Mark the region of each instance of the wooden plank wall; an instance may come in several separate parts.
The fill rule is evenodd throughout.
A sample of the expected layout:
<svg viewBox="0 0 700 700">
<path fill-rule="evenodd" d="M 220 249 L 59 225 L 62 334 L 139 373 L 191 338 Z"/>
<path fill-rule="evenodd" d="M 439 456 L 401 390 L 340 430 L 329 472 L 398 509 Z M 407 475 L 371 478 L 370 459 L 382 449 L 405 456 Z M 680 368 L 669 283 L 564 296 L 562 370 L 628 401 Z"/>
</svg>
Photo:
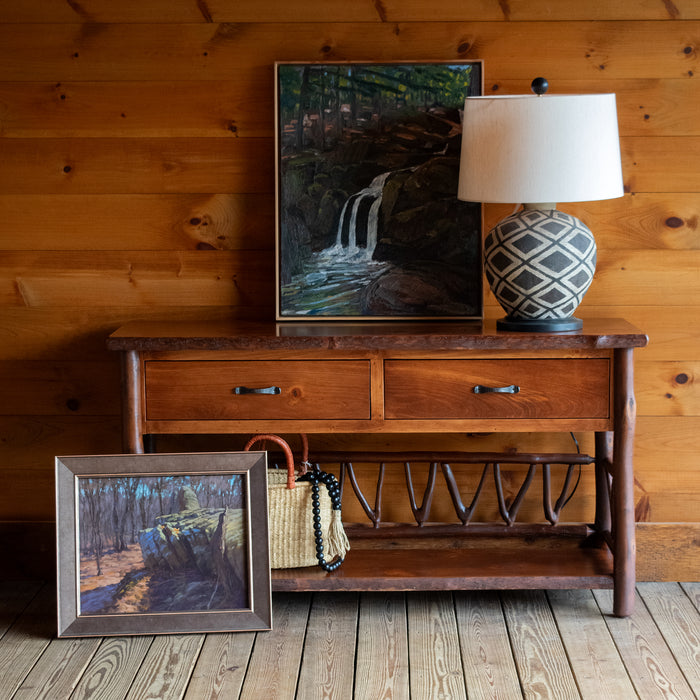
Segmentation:
<svg viewBox="0 0 700 700">
<path fill-rule="evenodd" d="M 291 0 L 0 0 L 0 471 L 0 521 L 50 521 L 54 518 L 52 456 L 120 451 L 118 367 L 104 348 L 105 336 L 122 323 L 135 318 L 272 318 L 274 222 L 273 61 L 484 59 L 486 94 L 527 93 L 532 77 L 546 75 L 554 92 L 617 92 L 626 195 L 622 199 L 562 207 L 582 217 L 595 232 L 599 246 L 599 269 L 580 315 L 626 318 L 650 334 L 650 346 L 638 353 L 637 516 L 645 523 L 684 522 L 700 528 L 700 396 L 693 380 L 700 369 L 700 65 L 700 0 Z M 478 447 L 519 445 L 517 436 L 470 438 Z M 467 437 L 416 440 L 413 447 L 462 446 Z M 490 206 L 484 214 L 490 225 L 511 207 Z M 367 438 L 359 446 L 394 447 L 397 440 Z M 590 506 L 591 488 L 583 485 L 582 513 Z M 485 315 L 495 317 L 501 312 L 489 296 Z M 675 576 L 672 559 L 654 575 Z M 332 435 L 320 447 L 339 447 L 344 438 Z"/>
</svg>

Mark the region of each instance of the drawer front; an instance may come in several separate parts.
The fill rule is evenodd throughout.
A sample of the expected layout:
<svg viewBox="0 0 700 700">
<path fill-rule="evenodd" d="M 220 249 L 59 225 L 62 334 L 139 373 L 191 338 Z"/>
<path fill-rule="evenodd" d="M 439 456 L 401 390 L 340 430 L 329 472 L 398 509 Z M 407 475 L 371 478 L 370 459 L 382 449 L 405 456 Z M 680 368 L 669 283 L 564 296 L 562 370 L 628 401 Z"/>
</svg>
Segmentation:
<svg viewBox="0 0 700 700">
<path fill-rule="evenodd" d="M 610 411 L 610 361 L 605 358 L 586 359 L 448 360 L 385 360 L 385 418 L 390 419 L 445 419 L 500 418 L 511 419 L 608 418 Z M 488 388 L 502 388 L 513 387 L 509 392 L 487 392 Z"/>
<path fill-rule="evenodd" d="M 370 419 L 370 365 L 368 360 L 307 361 L 285 361 L 147 361 L 145 365 L 146 420 L 153 420 L 357 419 Z"/>
</svg>

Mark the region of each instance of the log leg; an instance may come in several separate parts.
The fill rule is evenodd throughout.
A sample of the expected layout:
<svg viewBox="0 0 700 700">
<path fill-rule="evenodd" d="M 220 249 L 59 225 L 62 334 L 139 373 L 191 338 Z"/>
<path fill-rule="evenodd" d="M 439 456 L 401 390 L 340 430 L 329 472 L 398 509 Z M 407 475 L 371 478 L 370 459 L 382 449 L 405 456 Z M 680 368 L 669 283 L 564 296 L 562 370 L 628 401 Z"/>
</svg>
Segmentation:
<svg viewBox="0 0 700 700">
<path fill-rule="evenodd" d="M 615 430 L 613 450 L 613 496 L 612 528 L 614 551 L 614 602 L 613 611 L 616 616 L 623 617 L 632 614 L 635 598 L 635 573 L 636 553 L 634 508 L 633 441 L 636 417 L 636 406 L 633 387 L 633 352 L 631 348 L 623 348 L 614 350 L 614 424 Z"/>
<path fill-rule="evenodd" d="M 597 533 L 611 532 L 610 478 L 610 472 L 613 460 L 613 432 L 596 432 L 595 437 L 595 482 L 596 486 L 595 529 Z"/>
<path fill-rule="evenodd" d="M 122 364 L 122 388 L 123 450 L 127 453 L 144 454 L 144 446 L 142 428 L 142 377 L 140 357 L 137 351 L 130 350 L 123 353 Z"/>
</svg>

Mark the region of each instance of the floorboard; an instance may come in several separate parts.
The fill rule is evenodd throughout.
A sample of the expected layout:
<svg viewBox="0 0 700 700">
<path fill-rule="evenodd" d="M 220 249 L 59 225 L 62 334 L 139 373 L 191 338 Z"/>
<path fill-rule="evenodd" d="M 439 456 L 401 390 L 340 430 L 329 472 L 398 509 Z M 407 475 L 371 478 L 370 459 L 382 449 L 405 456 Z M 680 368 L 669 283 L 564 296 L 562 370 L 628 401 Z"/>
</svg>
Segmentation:
<svg viewBox="0 0 700 700">
<path fill-rule="evenodd" d="M 597 700 L 603 698 L 636 698 L 636 693 L 627 673 L 623 662 L 618 654 L 609 630 L 591 591 L 549 591 L 548 597 L 563 644 L 581 697 L 585 700 Z"/>
<path fill-rule="evenodd" d="M 529 700 L 544 698 L 555 698 L 559 700 L 579 700 L 580 696 L 567 656 L 552 613 L 543 591 L 507 591 L 502 594 L 505 614 L 523 692 L 523 697 Z"/>
<path fill-rule="evenodd" d="M 264 697 L 279 700 L 428 700 L 435 698 L 482 700 L 549 700 L 618 698 L 622 700 L 698 700 L 700 696 L 700 583 L 639 583 L 634 615 L 623 619 L 612 617 L 612 592 L 606 590 L 371 592 L 274 593 L 273 598 L 273 632 L 56 639 L 55 590 L 38 582 L 0 582 L 0 700 L 143 700 L 150 697 L 160 700 L 259 700 Z"/>
<path fill-rule="evenodd" d="M 522 698 L 520 682 L 511 647 L 500 599 L 496 592 L 468 592 L 455 594 L 455 605 L 461 645 L 462 663 L 468 696 L 488 700 L 518 700 Z"/>
<path fill-rule="evenodd" d="M 358 594 L 333 594 L 327 593 L 316 595 L 308 620 L 302 663 L 298 686 L 297 696 L 306 700 L 321 700 L 335 697 L 339 700 L 352 700 L 353 693 L 354 663 L 357 631 L 358 611 Z"/>
<path fill-rule="evenodd" d="M 408 641 L 405 593 L 364 593 L 361 597 L 355 665 L 355 698 L 375 698 L 379 700 L 389 700 L 409 697 L 409 674 Z"/>
<path fill-rule="evenodd" d="M 697 610 L 678 583 L 640 583 L 637 588 L 656 625 L 660 631 L 690 687 L 700 693 L 700 630 L 697 624 Z"/>
<path fill-rule="evenodd" d="M 248 669 L 248 664 L 256 635 L 252 633 L 230 633 L 208 634 L 195 667 L 185 695 L 185 700 L 214 700 L 218 698 L 238 698 Z"/>
<path fill-rule="evenodd" d="M 616 646 L 639 696 L 644 699 L 662 698 L 666 700 L 696 700 L 696 696 L 688 684 L 661 633 L 639 595 L 637 594 L 634 615 L 627 618 L 606 617 L 606 621 L 615 642 Z M 612 595 L 610 591 L 595 591 L 594 595 L 603 609 L 610 609 L 612 605 Z"/>
<path fill-rule="evenodd" d="M 445 698 L 459 700 L 467 698 L 464 677 L 462 669 L 457 624 L 452 595 L 444 593 L 410 593 L 407 597 L 408 641 L 409 649 L 409 672 L 411 697 L 422 698 L 426 700 L 437 700 Z"/>
<path fill-rule="evenodd" d="M 263 698 L 273 698 L 280 700 L 295 698 L 298 678 L 305 638 L 311 600 L 310 594 L 292 594 L 273 598 L 273 630 L 264 634 L 258 633 L 240 697 L 244 700 L 259 700 Z"/>
</svg>

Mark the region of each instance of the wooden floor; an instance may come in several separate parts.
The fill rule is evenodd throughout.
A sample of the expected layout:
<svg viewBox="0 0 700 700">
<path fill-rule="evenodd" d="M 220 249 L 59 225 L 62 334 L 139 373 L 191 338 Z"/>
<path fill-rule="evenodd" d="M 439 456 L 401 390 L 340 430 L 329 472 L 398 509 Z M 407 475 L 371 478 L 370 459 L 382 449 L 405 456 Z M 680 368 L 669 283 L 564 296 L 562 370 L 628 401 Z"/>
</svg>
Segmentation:
<svg viewBox="0 0 700 700">
<path fill-rule="evenodd" d="M 528 591 L 428 593 L 278 593 L 273 596 L 274 632 L 257 633 L 64 639 L 55 639 L 55 599 L 53 587 L 36 583 L 1 582 L 0 593 L 0 699 L 110 698 L 203 700 L 211 698 L 269 700 L 328 698 L 393 699 L 513 698 L 619 700 L 638 698 L 691 699 L 700 697 L 700 583 L 639 583 L 635 615 L 623 620 L 611 616 L 611 591 Z"/>
</svg>

